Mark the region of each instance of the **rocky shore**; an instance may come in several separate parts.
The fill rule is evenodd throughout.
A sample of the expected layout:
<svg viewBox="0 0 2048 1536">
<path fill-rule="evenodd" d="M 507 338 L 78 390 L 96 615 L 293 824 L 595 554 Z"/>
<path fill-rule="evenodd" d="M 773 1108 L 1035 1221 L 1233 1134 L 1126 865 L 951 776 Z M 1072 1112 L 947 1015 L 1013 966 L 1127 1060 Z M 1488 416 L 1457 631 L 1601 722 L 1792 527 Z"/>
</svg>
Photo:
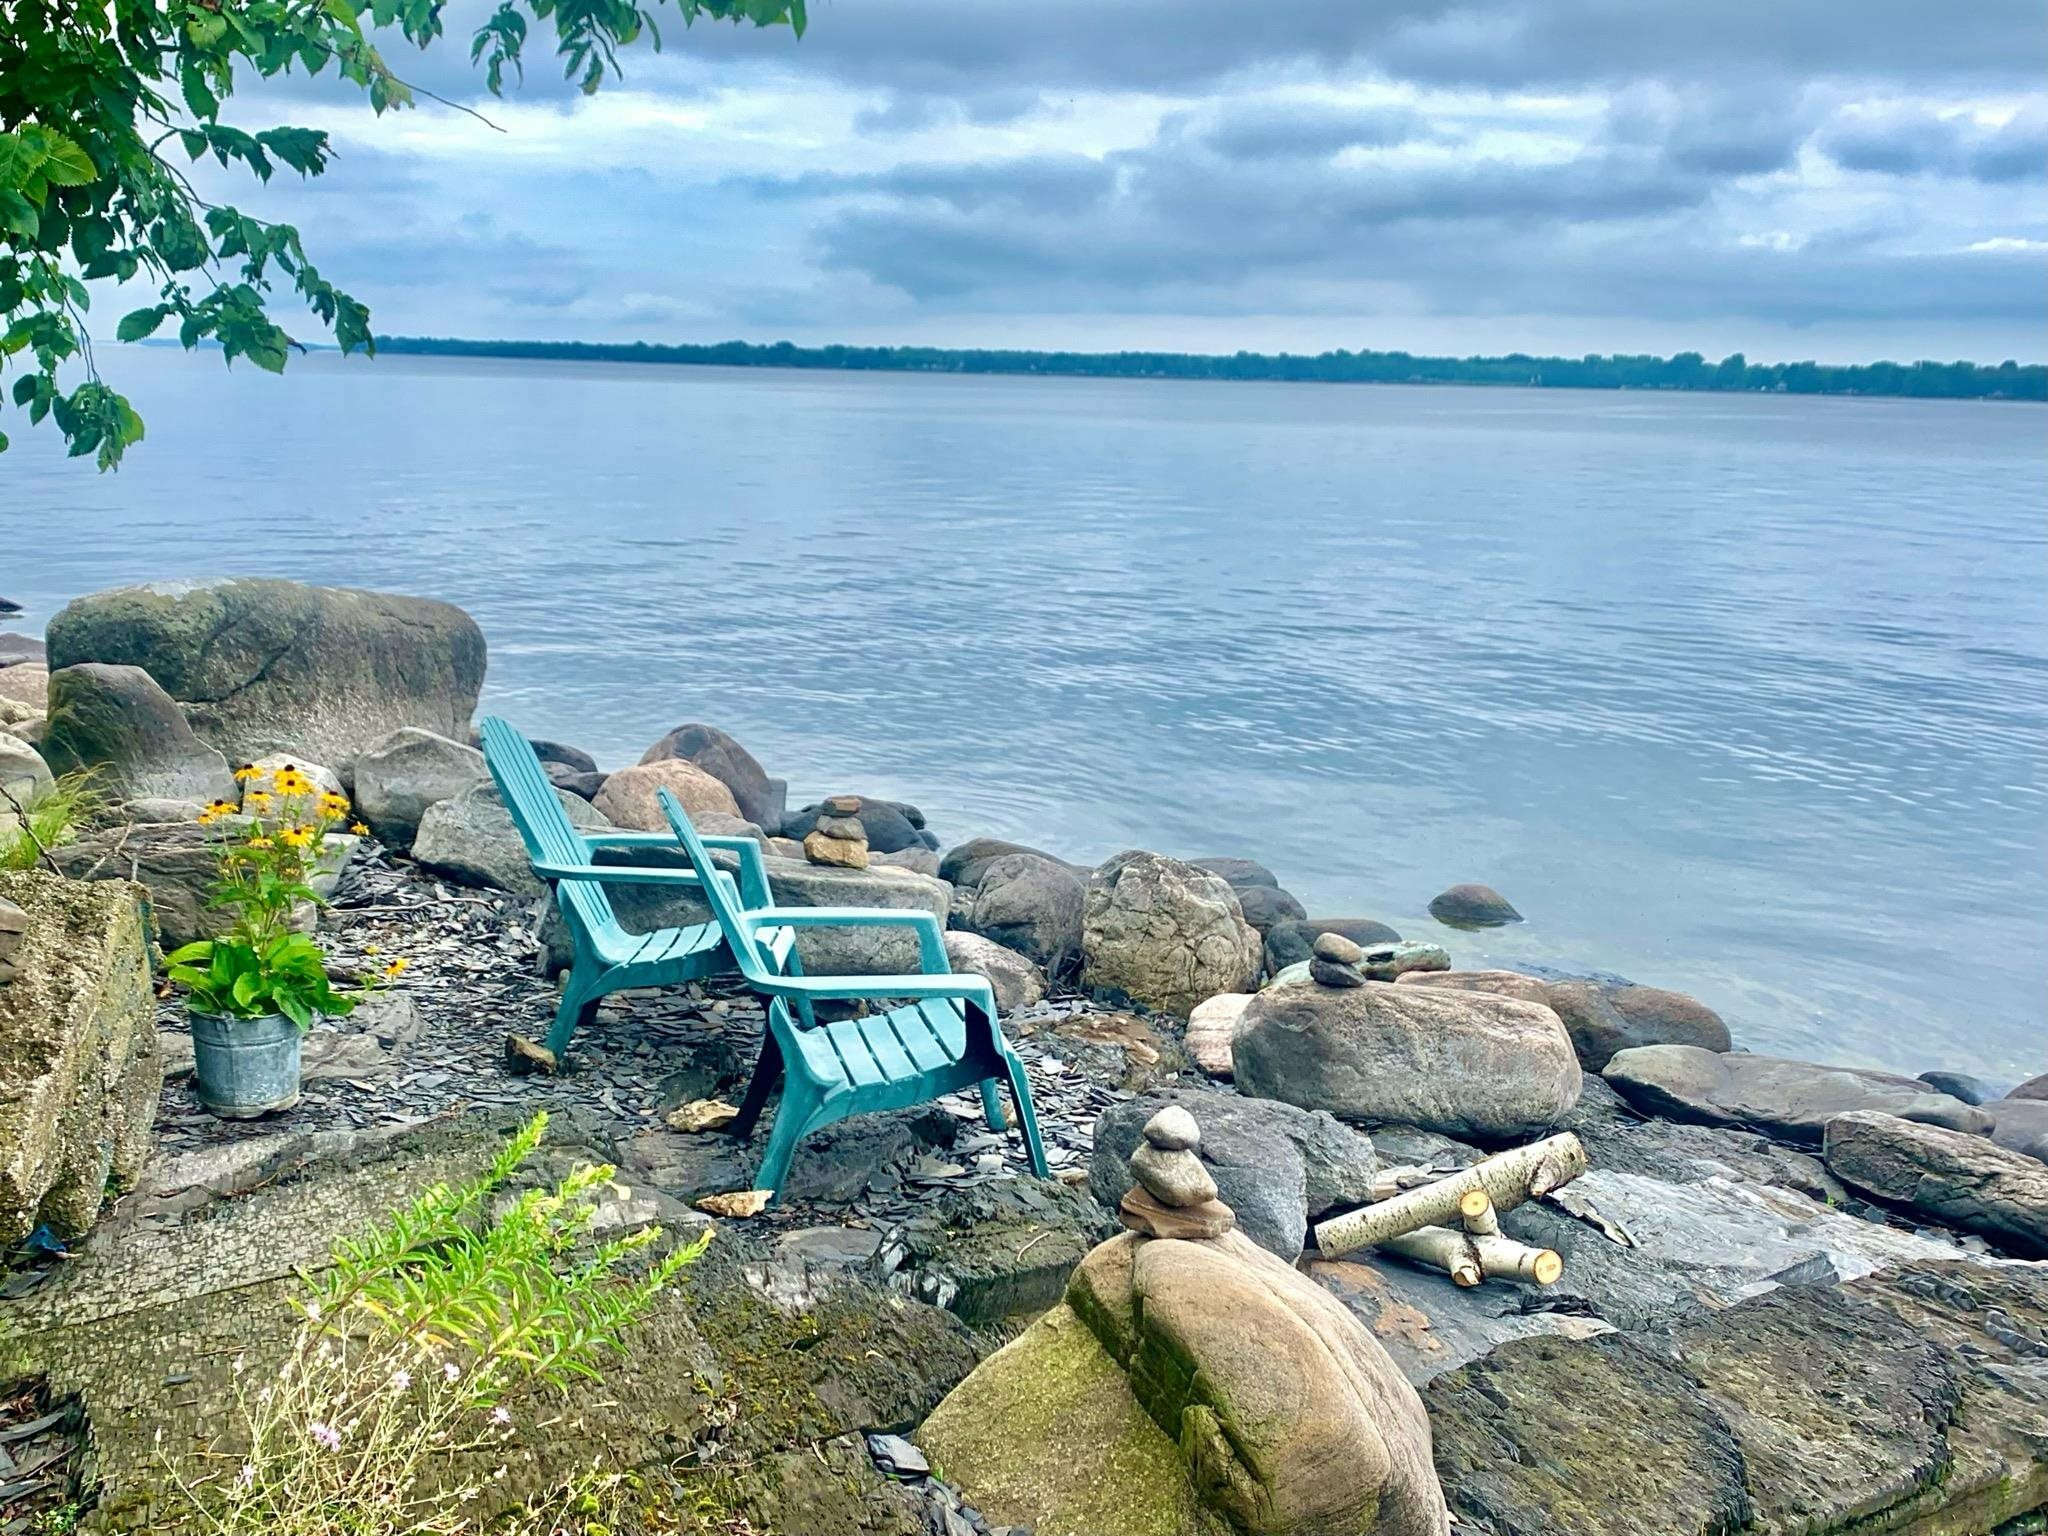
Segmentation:
<svg viewBox="0 0 2048 1536">
<path fill-rule="evenodd" d="M 1136 849 L 1086 868 L 1046 850 L 931 826 L 916 806 L 860 794 L 858 762 L 795 797 L 724 730 L 685 723 L 610 771 L 570 743 L 534 743 L 574 821 L 660 831 L 655 789 L 670 789 L 704 830 L 758 838 L 779 904 L 924 909 L 942 919 L 953 966 L 988 974 L 1031 1080 L 1053 1177 L 1041 1182 L 968 1098 L 834 1124 L 803 1145 L 779 1202 L 749 1219 L 712 1218 L 698 1202 L 749 1188 L 761 1146 L 693 1127 L 744 1092 L 763 1030 L 759 1002 L 728 981 L 609 998 L 555 1072 L 514 1045 L 545 1034 L 566 942 L 469 735 L 487 657 L 477 626 L 445 603 L 238 580 L 101 594 L 71 604 L 38 643 L 0 635 L 0 783 L 25 807 L 56 774 L 91 768 L 103 810 L 30 872 L 0 877 L 0 1190 L 14 1258 L 0 1282 L 0 1517 L 77 1503 L 87 1530 L 149 1530 L 163 1518 L 162 1456 L 204 1442 L 235 1390 L 228 1362 L 277 1345 L 293 1274 L 414 1191 L 481 1165 L 534 1108 L 556 1119 L 541 1177 L 580 1158 L 617 1166 L 600 1229 L 718 1234 L 595 1388 L 554 1406 L 555 1430 L 522 1440 L 512 1490 L 595 1455 L 647 1477 L 646 1531 L 1107 1536 L 1331 1531 L 1473 1536 L 1879 1532 L 2027 1536 L 2048 1514 L 2048 1075 L 2001 1091 L 1952 1063 L 1918 1077 L 1750 1054 L 1706 1001 L 1608 976 L 1458 969 L 1463 930 L 1524 919 L 1500 892 L 1465 883 L 1440 894 L 1428 933 L 1310 912 L 1242 848 L 1190 861 Z M 216 1121 L 194 1100 L 182 1010 L 139 989 L 145 915 L 164 949 L 211 931 L 197 803 L 236 795 L 234 767 L 286 758 L 349 792 L 366 826 L 323 874 L 318 926 L 340 974 L 406 961 L 401 984 L 308 1036 L 300 1103 L 262 1122 Z M 1552 1284 L 1494 1274 L 1475 1284 L 1383 1246 L 1324 1252 L 1317 1225 L 1559 1134 L 1583 1148 L 1585 1172 L 1473 1219 L 1475 1233 L 1561 1262 Z M 916 969 L 900 933 L 805 930 L 805 970 L 823 975 Z M 704 921 L 693 898 L 614 886 L 614 905 L 634 930 Z"/>
</svg>

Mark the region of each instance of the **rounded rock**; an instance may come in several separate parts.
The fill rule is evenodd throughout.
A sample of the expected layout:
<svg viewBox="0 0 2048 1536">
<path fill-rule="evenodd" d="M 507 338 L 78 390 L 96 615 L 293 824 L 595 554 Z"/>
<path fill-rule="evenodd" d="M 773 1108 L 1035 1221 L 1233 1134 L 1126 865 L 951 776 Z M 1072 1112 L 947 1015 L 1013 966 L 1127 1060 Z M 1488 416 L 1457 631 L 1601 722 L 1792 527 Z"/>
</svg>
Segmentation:
<svg viewBox="0 0 2048 1536">
<path fill-rule="evenodd" d="M 1308 970 L 1310 979 L 1318 985 L 1336 988 L 1355 988 L 1364 985 L 1366 978 L 1362 971 L 1355 966 L 1334 962 L 1317 957 L 1310 960 Z"/>
<path fill-rule="evenodd" d="M 1454 927 L 1484 927 L 1499 926 L 1522 921 L 1522 916 L 1500 893 L 1483 884 L 1465 883 L 1452 886 L 1431 900 L 1428 910 L 1439 921 Z"/>
<path fill-rule="evenodd" d="M 1356 966 L 1364 959 L 1364 950 L 1360 945 L 1344 935 L 1334 932 L 1325 932 L 1317 935 L 1312 947 L 1312 956 L 1340 964 Z"/>
<path fill-rule="evenodd" d="M 1140 1145 L 1131 1155 L 1130 1168 L 1138 1183 L 1162 1204 L 1178 1209 L 1203 1205 L 1217 1198 L 1217 1187 L 1212 1176 L 1195 1153 L 1187 1150 L 1161 1150 L 1148 1142 Z"/>
<path fill-rule="evenodd" d="M 1191 1112 L 1179 1105 L 1168 1105 L 1148 1120 L 1142 1130 L 1143 1139 L 1153 1147 L 1165 1151 L 1191 1151 L 1199 1146 L 1201 1134 L 1199 1126 Z"/>
</svg>

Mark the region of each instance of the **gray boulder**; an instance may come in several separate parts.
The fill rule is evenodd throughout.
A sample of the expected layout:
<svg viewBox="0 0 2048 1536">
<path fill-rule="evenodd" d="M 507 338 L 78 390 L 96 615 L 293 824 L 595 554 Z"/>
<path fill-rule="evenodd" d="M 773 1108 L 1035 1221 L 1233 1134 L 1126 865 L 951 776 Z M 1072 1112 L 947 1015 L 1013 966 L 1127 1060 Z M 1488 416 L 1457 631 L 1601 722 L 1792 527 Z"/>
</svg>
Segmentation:
<svg viewBox="0 0 2048 1536">
<path fill-rule="evenodd" d="M 1927 1084 L 1937 1092 L 1945 1093 L 1968 1104 L 1981 1106 L 2005 1096 L 2001 1090 L 1973 1075 L 1948 1070 L 1932 1070 L 1918 1074 L 1918 1080 Z"/>
<path fill-rule="evenodd" d="M 529 743 L 539 761 L 545 766 L 551 764 L 576 772 L 594 774 L 599 772 L 598 764 L 592 755 L 576 747 L 540 738 L 529 738 Z M 477 745 L 476 733 L 472 731 L 470 745 Z"/>
<path fill-rule="evenodd" d="M 1309 960 L 1315 939 L 1323 933 L 1336 933 L 1363 946 L 1399 941 L 1400 936 L 1394 929 L 1374 919 L 1358 917 L 1337 917 L 1275 922 L 1264 934 L 1264 957 L 1267 970 L 1276 973 L 1288 966 Z"/>
<path fill-rule="evenodd" d="M 39 750 L 54 774 L 92 768 L 97 790 L 113 800 L 162 799 L 204 804 L 217 800 L 238 800 L 239 792 L 223 754 L 198 739 L 176 702 L 140 666 L 87 663 L 62 668 L 51 675 L 49 721 Z"/>
<path fill-rule="evenodd" d="M 1193 1114 L 1200 1127 L 1199 1155 L 1216 1181 L 1218 1197 L 1235 1212 L 1239 1228 L 1263 1248 L 1292 1263 L 1304 1250 L 1309 1223 L 1332 1211 L 1368 1203 L 1379 1162 L 1370 1138 L 1327 1115 L 1271 1100 L 1215 1092 L 1169 1089 L 1110 1106 L 1096 1122 L 1089 1187 L 1106 1208 L 1113 1209 L 1133 1184 L 1128 1159 L 1143 1139 L 1142 1126 L 1163 1108 L 1178 1105 Z"/>
<path fill-rule="evenodd" d="M 1410 970 L 1397 978 L 1402 984 L 1491 993 L 1549 1007 L 1548 982 L 1521 972 L 1499 969 L 1471 971 L 1445 970 Z"/>
<path fill-rule="evenodd" d="M 16 632 L 0 632 L 0 669 L 31 663 L 46 665 L 47 653 L 44 642 Z"/>
<path fill-rule="evenodd" d="M 465 739 L 485 671 L 486 647 L 481 631 L 470 617 L 452 605 L 427 599 L 266 579 L 165 582 L 93 594 L 70 603 L 47 626 L 53 666 L 98 662 L 144 667 L 183 707 L 200 738 L 240 761 L 277 751 L 305 754 L 350 778 L 357 755 L 401 726 L 419 727 L 459 741 Z"/>
<path fill-rule="evenodd" d="M 779 828 L 785 818 L 786 786 L 768 776 L 761 764 L 734 738 L 716 727 L 694 723 L 674 728 L 648 749 L 640 761 L 644 764 L 673 759 L 689 761 L 726 785 L 732 794 L 743 817 L 766 828 Z"/>
<path fill-rule="evenodd" d="M 404 726 L 368 748 L 356 762 L 354 803 L 359 814 L 383 843 L 401 850 L 411 846 L 429 807 L 452 798 L 489 778 L 483 753 L 432 731 Z"/>
<path fill-rule="evenodd" d="M 44 760 L 34 747 L 11 735 L 0 731 L 0 839 L 4 839 L 21 825 L 15 807 L 25 811 L 54 786 L 53 775 Z"/>
<path fill-rule="evenodd" d="M 1830 1171 L 1851 1187 L 1906 1209 L 1929 1221 L 1980 1234 L 2027 1258 L 2048 1258 L 2048 1165 L 2001 1147 L 1985 1137 L 1906 1120 L 1890 1114 L 1860 1111 L 1834 1117 L 1824 1127 L 1823 1156 Z"/>
<path fill-rule="evenodd" d="M 1994 1120 L 1990 1136 L 2001 1147 L 2048 1163 L 2048 1101 L 2005 1098 L 1987 1103 L 1982 1109 Z"/>
<path fill-rule="evenodd" d="M 1089 871 L 1042 850 L 996 838 L 973 838 L 946 850 L 940 864 L 939 877 L 957 886 L 971 886 L 978 883 L 989 865 L 998 859 L 1011 855 L 1029 855 L 1077 873 L 1084 878 Z"/>
<path fill-rule="evenodd" d="M 1545 984 L 1545 1001 L 1564 1021 L 1586 1071 L 1601 1071 L 1617 1051 L 1648 1045 L 1681 1044 L 1718 1052 L 1730 1050 L 1732 1042 L 1726 1026 L 1717 1013 L 1685 994 L 1644 986 L 1617 986 L 1588 981 L 1559 981 Z"/>
<path fill-rule="evenodd" d="M 559 762 L 543 761 L 542 768 L 551 784 L 580 798 L 593 801 L 602 791 L 608 776 L 600 772 L 579 770 Z"/>
<path fill-rule="evenodd" d="M 770 857 L 764 861 L 778 905 L 804 907 L 878 907 L 931 912 L 944 928 L 953 890 L 946 882 L 908 870 L 872 863 L 865 871 Z M 796 947 L 807 975 L 912 974 L 919 970 L 917 934 L 905 927 L 855 928 L 820 927 L 800 929 Z"/>
<path fill-rule="evenodd" d="M 1361 956 L 1355 966 L 1366 979 L 1391 982 L 1412 974 L 1447 972 L 1450 965 L 1449 953 L 1440 945 L 1423 941 L 1400 940 L 1359 946 Z M 1309 960 L 1293 963 L 1273 974 L 1264 984 L 1268 987 L 1308 980 L 1314 956 Z"/>
<path fill-rule="evenodd" d="M 1277 889 L 1280 883 L 1276 875 L 1264 865 L 1252 859 L 1233 857 L 1214 857 L 1189 860 L 1192 866 L 1220 876 L 1234 889 L 1241 891 L 1249 887 L 1260 886 Z"/>
<path fill-rule="evenodd" d="M 1277 1099 L 1369 1124 L 1400 1124 L 1481 1141 L 1520 1141 L 1544 1133 L 1573 1108 L 1580 1094 L 1581 1070 L 1561 1021 L 1548 1008 L 1487 994 L 1369 982 L 1351 989 L 1300 982 L 1268 987 L 1254 998 L 1240 1018 L 1232 1048 L 1239 1091 Z"/>
<path fill-rule="evenodd" d="M 1292 894 L 1280 888 L 1263 885 L 1232 887 L 1238 899 L 1241 912 L 1246 921 L 1263 937 L 1275 924 L 1304 920 L 1306 915 L 1305 908 Z"/>
<path fill-rule="evenodd" d="M 1095 871 L 1087 887 L 1082 936 L 1083 985 L 1110 1001 L 1185 1017 L 1199 1003 L 1218 993 L 1250 991 L 1260 971 L 1261 952 L 1258 934 L 1244 919 L 1236 895 L 1220 877 L 1158 854 L 1133 849 L 1114 856 Z"/>
<path fill-rule="evenodd" d="M 1456 885 L 1440 893 L 1430 901 L 1428 909 L 1433 917 L 1449 926 L 1468 928 L 1499 926 L 1522 921 L 1522 915 L 1499 893 L 1487 885 L 1470 883 Z"/>
<path fill-rule="evenodd" d="M 534 898 L 546 892 L 546 884 L 533 874 L 525 847 L 493 784 L 486 780 L 426 807 L 412 844 L 412 856 L 421 867 L 463 884 L 500 889 Z M 573 826 L 594 830 L 611 826 L 604 816 L 580 798 L 557 789 L 556 795 Z"/>
<path fill-rule="evenodd" d="M 2022 1100 L 2048 1101 L 2048 1072 L 2028 1079 L 2012 1089 L 2006 1097 Z"/>
<path fill-rule="evenodd" d="M 1821 1145 L 1825 1124 L 1838 1115 L 1867 1109 L 1979 1135 L 1990 1129 L 1992 1116 L 1913 1079 L 1882 1072 L 1742 1053 L 1721 1053 L 1694 1046 L 1670 1044 L 1639 1047 L 1615 1053 L 1602 1074 L 1638 1111 L 1696 1123 L 1745 1126 L 1804 1145 Z"/>
<path fill-rule="evenodd" d="M 26 661 L 0 669 L 0 703 L 9 703 L 20 707 L 23 712 L 39 716 L 45 713 L 50 669 L 44 662 Z"/>
<path fill-rule="evenodd" d="M 1048 987 L 1042 969 L 1026 956 L 979 935 L 949 931 L 942 936 L 949 963 L 955 972 L 984 975 L 992 984 L 1000 1013 L 1007 1015 L 1042 1001 Z"/>
<path fill-rule="evenodd" d="M 1035 851 L 996 854 L 986 860 L 955 861 L 950 853 L 940 866 L 939 879 L 949 879 L 948 870 L 957 871 L 960 880 L 952 884 L 951 926 L 983 936 L 1027 956 L 1056 980 L 1068 976 L 1079 961 L 1087 891 L 1082 878 L 1071 867 Z"/>
</svg>

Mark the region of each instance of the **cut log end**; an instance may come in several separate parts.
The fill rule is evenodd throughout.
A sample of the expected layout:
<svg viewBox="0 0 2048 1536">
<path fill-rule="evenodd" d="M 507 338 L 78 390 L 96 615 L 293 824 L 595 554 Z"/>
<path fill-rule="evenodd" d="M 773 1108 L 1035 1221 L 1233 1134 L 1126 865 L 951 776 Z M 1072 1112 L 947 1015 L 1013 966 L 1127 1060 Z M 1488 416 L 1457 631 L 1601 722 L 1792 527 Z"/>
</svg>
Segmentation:
<svg viewBox="0 0 2048 1536">
<path fill-rule="evenodd" d="M 1466 1191 L 1460 1198 L 1458 1205 L 1459 1213 L 1465 1220 L 1470 1221 L 1483 1218 L 1492 1208 L 1492 1199 L 1483 1187 L 1476 1187 Z"/>
<path fill-rule="evenodd" d="M 1539 1252 L 1531 1265 L 1531 1276 L 1538 1285 L 1548 1286 L 1554 1284 L 1562 1276 L 1563 1264 L 1561 1256 L 1552 1250 L 1545 1249 Z"/>
</svg>

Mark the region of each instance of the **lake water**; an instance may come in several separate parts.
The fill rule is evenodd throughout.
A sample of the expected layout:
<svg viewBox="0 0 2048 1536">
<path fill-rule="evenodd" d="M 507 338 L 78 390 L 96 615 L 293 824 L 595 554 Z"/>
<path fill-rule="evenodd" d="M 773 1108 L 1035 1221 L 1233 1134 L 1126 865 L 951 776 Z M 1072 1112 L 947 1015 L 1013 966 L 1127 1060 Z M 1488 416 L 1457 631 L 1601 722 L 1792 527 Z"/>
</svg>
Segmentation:
<svg viewBox="0 0 2048 1536">
<path fill-rule="evenodd" d="M 151 436 L 118 476 L 97 476 L 9 412 L 16 447 L 0 459 L 0 593 L 31 604 L 30 629 L 76 593 L 191 573 L 265 573 L 437 595 L 469 609 L 490 638 L 489 707 L 622 765 L 673 724 L 700 719 L 728 728 L 804 799 L 843 788 L 915 800 L 945 839 L 997 833 L 1093 861 L 1124 847 L 1259 857 L 1317 914 L 1368 914 L 1449 945 L 1459 965 L 1532 961 L 1613 971 L 1701 996 L 1750 1048 L 1919 1070 L 1945 1064 L 2008 1079 L 2046 1069 L 2043 912 L 2048 910 L 2048 414 L 2036 407 L 1862 400 L 865 375 L 313 356 L 278 380 L 204 358 L 131 347 L 105 356 L 147 416 Z M 1479 936 L 1441 930 L 1424 911 L 1435 891 L 1464 879 L 1496 885 L 1530 920 Z"/>
</svg>

